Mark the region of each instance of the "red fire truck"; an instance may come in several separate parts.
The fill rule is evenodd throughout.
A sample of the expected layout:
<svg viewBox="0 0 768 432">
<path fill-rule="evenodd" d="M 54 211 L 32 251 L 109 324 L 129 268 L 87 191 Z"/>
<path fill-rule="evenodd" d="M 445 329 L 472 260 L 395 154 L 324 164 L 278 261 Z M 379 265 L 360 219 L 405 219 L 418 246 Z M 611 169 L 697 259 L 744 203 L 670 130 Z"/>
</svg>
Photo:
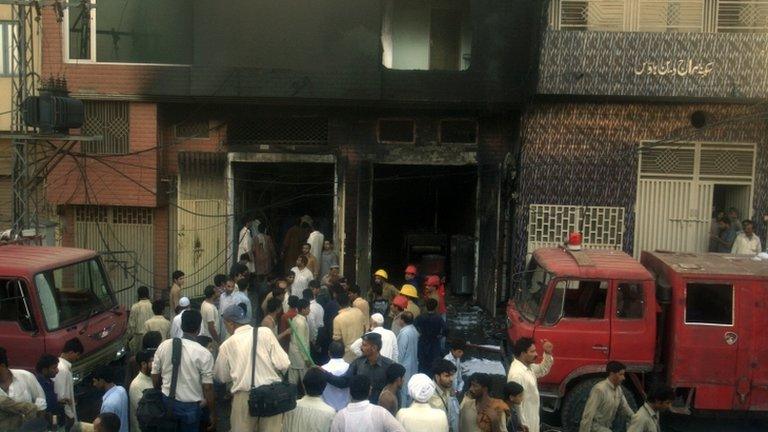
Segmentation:
<svg viewBox="0 0 768 432">
<path fill-rule="evenodd" d="M 642 252 L 640 263 L 620 250 L 572 250 L 568 247 L 538 249 L 534 251 L 526 271 L 515 282 L 513 295 L 507 305 L 508 337 L 511 342 L 521 337 L 533 337 L 541 353 L 540 340 L 547 339 L 553 342 L 555 362 L 549 374 L 539 380 L 543 410 L 559 411 L 565 431 L 576 430 L 591 387 L 605 376 L 604 367 L 609 360 L 621 361 L 629 367 L 625 390 L 631 405 L 640 406 L 646 389 L 654 383 L 663 382 L 673 387 L 676 393 L 675 412 L 689 414 L 701 411 L 737 411 L 764 414 L 768 409 L 768 340 L 764 333 L 768 328 L 768 262 L 745 256 L 664 252 Z"/>
<path fill-rule="evenodd" d="M 0 250 L 0 345 L 7 350 L 10 367 L 33 370 L 39 357 L 45 353 L 58 355 L 67 340 L 77 337 L 84 344 L 85 351 L 80 360 L 73 365 L 72 372 L 77 383 L 96 367 L 121 358 L 125 353 L 125 336 L 127 321 L 125 310 L 118 305 L 99 256 L 96 252 L 83 249 L 21 245 L 1 245 Z"/>
</svg>

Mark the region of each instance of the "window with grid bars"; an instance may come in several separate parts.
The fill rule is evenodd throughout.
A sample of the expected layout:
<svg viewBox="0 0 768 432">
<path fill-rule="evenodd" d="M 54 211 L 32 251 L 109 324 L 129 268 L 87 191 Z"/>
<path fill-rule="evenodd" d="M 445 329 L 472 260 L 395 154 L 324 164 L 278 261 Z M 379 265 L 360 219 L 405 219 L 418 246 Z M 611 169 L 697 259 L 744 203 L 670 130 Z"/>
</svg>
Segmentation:
<svg viewBox="0 0 768 432">
<path fill-rule="evenodd" d="M 128 207 L 86 206 L 76 206 L 75 209 L 76 222 L 89 222 L 121 224 L 130 224 L 151 225 L 153 222 L 153 213 L 151 208 L 135 207 Z"/>
<path fill-rule="evenodd" d="M 233 119 L 227 129 L 228 140 L 230 144 L 296 144 L 307 145 L 328 143 L 328 119 L 321 117 L 289 117 L 263 118 L 243 117 Z"/>
<path fill-rule="evenodd" d="M 116 224 L 153 224 L 152 209 L 148 208 L 134 207 L 112 207 L 112 222 Z"/>
<path fill-rule="evenodd" d="M 82 153 L 94 154 L 117 155 L 128 153 L 129 149 L 129 103 L 117 101 L 84 101 L 85 116 L 82 133 L 89 136 L 103 136 L 102 140 L 82 143 Z"/>
<path fill-rule="evenodd" d="M 93 222 L 106 223 L 108 219 L 107 216 L 107 207 L 97 206 L 76 206 L 75 209 L 76 221 L 81 222 Z"/>
<path fill-rule="evenodd" d="M 676 32 L 710 32 L 745 33 L 768 32 L 768 0 L 551 0 L 550 5 L 550 27 L 557 30 L 600 31 Z"/>
</svg>

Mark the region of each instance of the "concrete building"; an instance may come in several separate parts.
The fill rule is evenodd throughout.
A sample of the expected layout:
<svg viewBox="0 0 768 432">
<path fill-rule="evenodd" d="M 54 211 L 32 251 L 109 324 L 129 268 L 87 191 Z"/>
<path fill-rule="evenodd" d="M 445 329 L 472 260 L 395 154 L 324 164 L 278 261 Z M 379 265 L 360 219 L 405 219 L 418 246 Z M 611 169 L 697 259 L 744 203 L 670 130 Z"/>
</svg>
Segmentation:
<svg viewBox="0 0 768 432">
<path fill-rule="evenodd" d="M 188 274 L 189 295 L 199 295 L 215 273 L 225 272 L 232 262 L 241 215 L 255 214 L 279 243 L 293 219 L 309 213 L 340 254 L 343 273 L 367 288 L 373 270 L 383 266 L 397 281 L 408 261 L 421 261 L 426 269 L 445 271 L 452 283 L 493 309 L 509 269 L 508 219 L 512 176 L 523 110 L 533 91 L 540 34 L 546 19 L 542 1 L 503 2 L 482 0 L 346 0 L 331 2 L 237 0 L 228 2 L 163 0 L 96 2 L 93 9 L 69 8 L 61 25 L 48 10 L 43 18 L 43 77 L 64 74 L 73 95 L 86 101 L 85 134 L 104 135 L 104 141 L 79 145 L 51 176 L 48 196 L 62 217 L 63 243 L 105 251 L 114 264 L 111 271 L 124 304 L 131 303 L 137 284 L 167 287 L 170 272 L 178 267 Z"/>
<path fill-rule="evenodd" d="M 638 256 L 641 250 L 707 251 L 714 209 L 738 208 L 742 218 L 755 218 L 761 237 L 765 232 L 762 217 L 768 210 L 768 188 L 765 98 L 768 94 L 768 34 L 766 2 L 698 0 L 694 1 L 597 1 L 552 0 L 550 4 L 548 28 L 543 38 L 536 98 L 524 116 L 512 245 L 516 270 L 522 270 L 533 248 L 561 243 L 571 229 L 583 229 L 586 246 L 619 248 Z"/>
</svg>

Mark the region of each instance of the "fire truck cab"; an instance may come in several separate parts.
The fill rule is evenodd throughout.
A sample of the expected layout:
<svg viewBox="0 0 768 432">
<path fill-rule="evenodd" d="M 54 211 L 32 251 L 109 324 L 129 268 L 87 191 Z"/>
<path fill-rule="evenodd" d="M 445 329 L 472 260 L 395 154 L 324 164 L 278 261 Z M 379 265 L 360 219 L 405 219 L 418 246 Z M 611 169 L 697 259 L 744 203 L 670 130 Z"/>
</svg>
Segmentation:
<svg viewBox="0 0 768 432">
<path fill-rule="evenodd" d="M 665 252 L 643 252 L 640 263 L 624 252 L 612 250 L 571 250 L 561 247 L 535 250 L 526 270 L 514 283 L 514 293 L 507 306 L 508 336 L 511 342 L 521 337 L 533 337 L 541 353 L 540 341 L 547 339 L 554 344 L 554 364 L 549 374 L 539 379 L 542 406 L 549 411 L 560 410 L 564 431 L 576 430 L 591 387 L 605 376 L 605 364 L 612 359 L 627 365 L 629 375 L 624 388 L 631 406 L 640 406 L 646 389 L 654 383 L 664 382 L 676 390 L 675 411 L 685 413 L 703 410 L 768 411 L 768 374 L 758 367 L 768 361 L 767 339 L 759 333 L 768 327 L 768 261 L 756 261 L 749 257 L 720 254 L 696 254 Z"/>
<path fill-rule="evenodd" d="M 67 340 L 78 337 L 85 350 L 81 358 L 71 366 L 76 385 L 82 381 L 97 367 L 122 358 L 126 354 L 125 337 L 127 322 L 127 313 L 117 302 L 101 259 L 95 251 L 73 248 L 20 245 L 1 245 L 0 250 L 0 345 L 7 350 L 10 367 L 34 370 L 37 361 L 43 353 L 59 355 Z"/>
</svg>

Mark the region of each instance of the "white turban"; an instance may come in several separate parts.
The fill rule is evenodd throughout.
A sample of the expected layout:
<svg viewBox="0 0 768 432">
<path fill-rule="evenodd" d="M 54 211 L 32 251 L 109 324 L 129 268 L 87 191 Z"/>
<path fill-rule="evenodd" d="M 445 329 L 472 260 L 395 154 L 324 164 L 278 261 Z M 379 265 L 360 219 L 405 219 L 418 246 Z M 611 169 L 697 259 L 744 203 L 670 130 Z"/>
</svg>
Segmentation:
<svg viewBox="0 0 768 432">
<path fill-rule="evenodd" d="M 433 382 L 426 374 L 415 374 L 409 379 L 407 387 L 409 396 L 416 401 L 422 403 L 426 403 L 434 395 L 435 389 Z"/>
<path fill-rule="evenodd" d="M 370 318 L 372 322 L 373 322 L 380 326 L 383 325 L 384 321 L 384 318 L 382 314 L 378 313 L 374 313 Z"/>
</svg>

